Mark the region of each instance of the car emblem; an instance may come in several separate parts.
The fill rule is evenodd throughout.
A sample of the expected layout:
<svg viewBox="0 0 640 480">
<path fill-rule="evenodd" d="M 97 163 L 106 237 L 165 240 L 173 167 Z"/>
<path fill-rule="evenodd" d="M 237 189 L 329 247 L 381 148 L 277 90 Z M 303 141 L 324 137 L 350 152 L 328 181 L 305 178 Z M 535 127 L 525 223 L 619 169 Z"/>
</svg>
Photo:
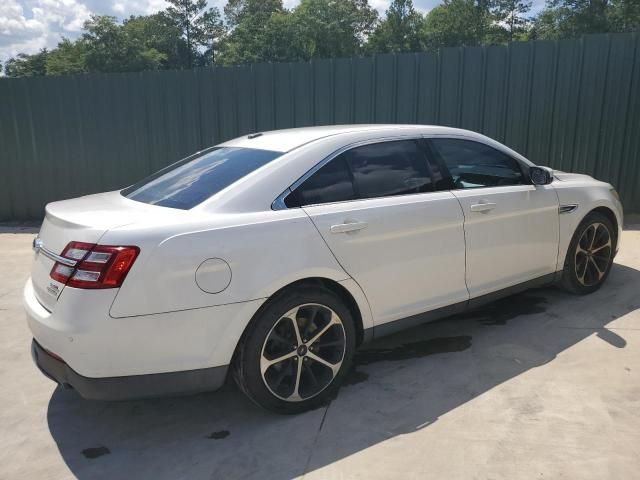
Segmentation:
<svg viewBox="0 0 640 480">
<path fill-rule="evenodd" d="M 59 293 L 59 289 L 58 285 L 54 284 L 55 283 L 50 283 L 47 287 L 46 289 L 49 293 L 57 298 L 57 297 Z"/>
</svg>

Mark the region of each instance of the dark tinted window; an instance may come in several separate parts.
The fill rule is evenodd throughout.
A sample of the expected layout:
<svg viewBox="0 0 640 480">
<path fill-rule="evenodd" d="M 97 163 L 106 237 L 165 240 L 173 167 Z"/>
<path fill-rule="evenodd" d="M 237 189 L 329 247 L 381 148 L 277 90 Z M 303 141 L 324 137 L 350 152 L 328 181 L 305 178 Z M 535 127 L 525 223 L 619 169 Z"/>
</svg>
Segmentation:
<svg viewBox="0 0 640 480">
<path fill-rule="evenodd" d="M 519 164 L 516 160 L 493 148 L 477 142 L 457 139 L 431 139 L 432 144 L 444 162 L 452 177 L 456 189 L 469 188 L 488 187 L 508 185 L 515 185 L 524 183 L 524 177 Z"/>
<path fill-rule="evenodd" d="M 411 140 L 409 141 L 396 141 L 377 143 L 354 148 L 343 154 L 353 175 L 355 185 L 359 198 L 369 198 L 427 192 L 432 190 L 431 180 L 428 172 L 425 158 L 419 142 Z"/>
<path fill-rule="evenodd" d="M 190 157 L 167 167 L 126 189 L 121 192 L 126 198 L 146 203 L 162 206 L 183 209 L 190 209 L 243 177 L 281 155 L 280 152 L 244 148 L 228 147 L 219 147 L 195 157 Z"/>
<path fill-rule="evenodd" d="M 431 181 L 427 168 L 426 161 L 419 142 L 411 140 L 376 143 L 354 148 L 340 155 L 321 168 L 284 200 L 287 207 L 293 207 L 358 199 L 380 197 L 432 191 Z"/>
<path fill-rule="evenodd" d="M 339 156 L 322 167 L 305 181 L 301 186 L 297 188 L 293 194 L 288 196 L 285 200 L 285 204 L 289 207 L 293 207 L 350 200 L 356 199 L 351 177 L 343 156 Z"/>
</svg>

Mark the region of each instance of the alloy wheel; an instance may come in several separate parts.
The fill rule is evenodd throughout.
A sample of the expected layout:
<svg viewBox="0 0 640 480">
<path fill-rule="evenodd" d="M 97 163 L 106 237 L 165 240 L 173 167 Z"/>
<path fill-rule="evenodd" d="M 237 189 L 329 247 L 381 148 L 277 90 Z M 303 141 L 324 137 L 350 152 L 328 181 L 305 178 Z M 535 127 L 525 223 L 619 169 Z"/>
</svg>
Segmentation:
<svg viewBox="0 0 640 480">
<path fill-rule="evenodd" d="M 576 247 L 575 258 L 575 271 L 578 282 L 582 285 L 588 287 L 598 284 L 604 276 L 608 268 L 611 259 L 612 251 L 612 244 L 611 235 L 608 228 L 602 223 L 595 222 L 591 224 L 584 230 Z"/>
<path fill-rule="evenodd" d="M 323 305 L 310 303 L 297 306 L 286 313 L 275 323 L 266 337 L 262 350 L 260 361 L 260 371 L 264 383 L 271 393 L 284 401 L 297 402 L 312 398 L 329 386 L 340 370 L 344 358 L 346 347 L 345 330 L 341 319 L 333 310 Z"/>
</svg>

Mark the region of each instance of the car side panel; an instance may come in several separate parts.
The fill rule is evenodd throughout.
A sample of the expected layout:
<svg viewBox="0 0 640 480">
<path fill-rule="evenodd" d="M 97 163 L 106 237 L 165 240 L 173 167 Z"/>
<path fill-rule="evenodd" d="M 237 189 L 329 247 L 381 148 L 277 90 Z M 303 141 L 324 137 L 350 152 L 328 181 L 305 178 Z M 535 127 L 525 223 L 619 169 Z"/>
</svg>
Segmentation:
<svg viewBox="0 0 640 480">
<path fill-rule="evenodd" d="M 452 193 L 460 200 L 465 215 L 466 263 L 466 279 L 471 298 L 487 294 L 545 275 L 555 273 L 558 245 L 558 200 L 554 190 L 549 186 L 515 185 L 497 187 L 457 190 Z M 491 206 L 489 210 L 474 211 L 474 207 L 485 205 Z"/>
<path fill-rule="evenodd" d="M 130 230 L 126 228 L 108 231 L 103 243 L 128 244 L 132 238 L 137 238 L 141 249 L 140 257 L 127 277 L 110 310 L 110 315 L 114 317 L 145 315 L 235 303 L 267 298 L 284 286 L 301 279 L 320 276 L 340 283 L 350 279 L 331 253 L 308 217 L 302 210 L 287 210 L 278 212 L 272 211 L 249 215 L 218 216 L 223 218 L 212 218 L 200 225 L 181 226 L 185 233 L 161 232 L 154 228 Z M 231 271 L 231 280 L 227 288 L 218 293 L 205 293 L 196 282 L 196 271 L 201 263 L 212 258 L 225 260 Z M 369 305 L 361 304 L 363 322 L 370 322 Z M 363 299 L 361 292 L 355 292 L 356 299 Z M 167 238 L 158 242 L 157 237 L 163 235 Z M 347 288 L 354 288 L 348 281 Z"/>
<path fill-rule="evenodd" d="M 429 193 L 361 200 L 304 207 L 342 266 L 362 288 L 370 304 L 376 325 L 392 321 L 412 315 L 467 300 L 468 294 L 465 283 L 465 252 L 462 211 L 458 202 L 450 192 Z M 361 221 L 367 227 L 360 230 L 340 233 L 340 225 Z"/>
<path fill-rule="evenodd" d="M 613 211 L 616 217 L 618 226 L 618 249 L 620 245 L 620 240 L 622 236 L 623 212 L 621 203 L 611 195 L 611 185 L 593 179 L 585 175 L 569 174 L 559 174 L 564 180 L 557 179 L 551 184 L 557 192 L 560 206 L 576 205 L 577 207 L 572 211 L 560 214 L 560 234 L 557 270 L 563 270 L 569 244 L 579 224 L 589 212 L 599 207 L 604 207 Z"/>
</svg>

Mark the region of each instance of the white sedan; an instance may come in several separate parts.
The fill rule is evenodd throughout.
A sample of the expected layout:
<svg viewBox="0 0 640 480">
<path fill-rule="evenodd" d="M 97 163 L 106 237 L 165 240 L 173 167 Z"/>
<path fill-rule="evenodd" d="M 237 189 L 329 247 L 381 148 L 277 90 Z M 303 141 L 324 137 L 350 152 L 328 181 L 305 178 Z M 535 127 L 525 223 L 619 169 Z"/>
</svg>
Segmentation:
<svg viewBox="0 0 640 480">
<path fill-rule="evenodd" d="M 243 391 L 259 405 L 278 412 L 298 412 L 317 406 L 333 395 L 347 372 L 356 347 L 375 337 L 463 310 L 523 289 L 555 282 L 578 294 L 591 293 L 604 283 L 619 245 L 623 210 L 614 187 L 585 175 L 562 173 L 535 165 L 514 151 L 482 135 L 464 130 L 431 126 L 365 125 L 306 128 L 251 134 L 196 153 L 123 190 L 52 203 L 34 243 L 35 257 L 32 274 L 24 289 L 24 303 L 33 337 L 32 354 L 43 374 L 91 399 L 119 399 L 214 390 L 231 374 Z"/>
</svg>

